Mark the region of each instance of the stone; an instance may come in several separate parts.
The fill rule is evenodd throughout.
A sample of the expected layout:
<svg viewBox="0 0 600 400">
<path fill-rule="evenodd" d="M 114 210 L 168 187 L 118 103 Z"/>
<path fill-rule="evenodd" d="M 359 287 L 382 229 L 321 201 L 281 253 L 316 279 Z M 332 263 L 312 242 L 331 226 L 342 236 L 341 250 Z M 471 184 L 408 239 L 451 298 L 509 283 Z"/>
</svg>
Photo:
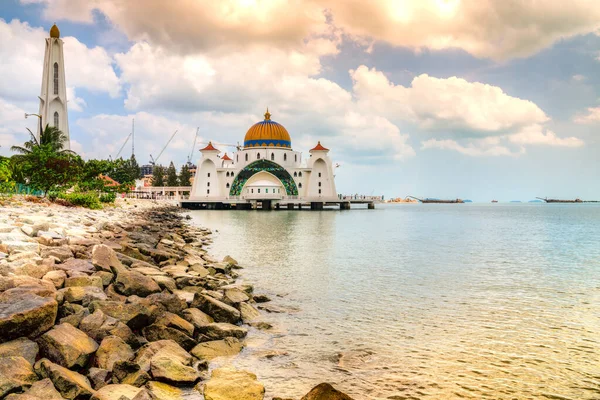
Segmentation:
<svg viewBox="0 0 600 400">
<path fill-rule="evenodd" d="M 136 272 L 148 276 L 166 276 L 167 274 L 159 269 L 159 268 L 140 265 L 136 264 L 138 266 L 130 268 L 130 271 Z"/>
<path fill-rule="evenodd" d="M 42 335 L 38 340 L 41 353 L 54 362 L 62 366 L 69 368 L 76 366 L 83 367 L 85 366 L 89 358 L 98 348 L 98 344 L 84 333 L 66 322 L 55 327 Z"/>
<path fill-rule="evenodd" d="M 28 361 L 32 365 L 35 363 L 36 357 L 39 351 L 39 347 L 38 344 L 30 340 L 25 337 L 23 337 L 7 342 L 0 344 L 0 358 L 4 357 L 17 356 L 22 357 Z"/>
<path fill-rule="evenodd" d="M 150 371 L 151 360 L 155 357 L 166 357 L 174 361 L 176 361 L 185 366 L 191 365 L 193 357 L 174 341 L 170 340 L 162 340 L 160 341 L 152 342 L 145 345 L 139 349 L 134 361 L 143 371 Z"/>
<path fill-rule="evenodd" d="M 102 289 L 95 286 L 72 286 L 74 287 L 69 287 L 59 290 L 63 293 L 65 301 L 72 303 L 81 303 L 87 305 L 91 302 L 96 300 L 101 301 L 109 299 Z"/>
<path fill-rule="evenodd" d="M 196 345 L 196 341 L 184 333 L 177 329 L 155 323 L 142 329 L 145 338 L 150 342 L 162 340 L 172 340 L 179 344 L 183 348 L 188 351 Z"/>
<path fill-rule="evenodd" d="M 20 391 L 30 387 L 38 378 L 33 369 L 31 364 L 24 358 L 20 356 L 8 356 L 4 357 L 0 357 L 0 398 L 1 398 L 14 391 Z"/>
<path fill-rule="evenodd" d="M 38 361 L 34 366 L 34 369 L 41 378 L 48 378 L 53 382 L 54 386 L 63 397 L 67 399 L 83 398 L 91 396 L 94 391 L 89 381 L 85 376 L 53 363 L 49 360 L 44 358 Z"/>
<path fill-rule="evenodd" d="M 118 361 L 129 361 L 134 358 L 135 354 L 129 345 L 123 341 L 119 336 L 108 336 L 103 339 L 95 354 L 95 365 L 99 368 L 105 369 L 109 371 L 112 371 L 114 363 Z"/>
<path fill-rule="evenodd" d="M 236 309 L 220 301 L 208 296 L 196 293 L 192 304 L 192 308 L 197 308 L 208 314 L 217 322 L 223 322 L 235 324 L 240 320 L 241 316 L 240 312 Z"/>
<path fill-rule="evenodd" d="M 72 274 L 70 273 L 75 272 L 91 273 L 95 271 L 94 266 L 87 260 L 71 258 L 61 263 L 54 265 L 56 269 L 64 270 L 68 274 Z"/>
<path fill-rule="evenodd" d="M 57 315 L 58 308 L 58 304 L 54 298 L 42 297 L 25 291 L 21 292 L 12 292 L 17 289 L 12 289 L 0 294 L 0 343 L 23 336 L 34 338 L 52 328 Z"/>
<path fill-rule="evenodd" d="M 246 293 L 241 290 L 237 288 L 231 288 L 233 289 L 229 289 L 225 290 L 224 295 L 224 301 L 229 304 L 232 305 L 236 305 L 240 303 L 249 301 L 250 299 Z"/>
<path fill-rule="evenodd" d="M 44 258 L 54 257 L 58 259 L 63 262 L 70 258 L 74 256 L 72 250 L 67 246 L 61 246 L 59 247 L 48 247 L 42 248 L 41 252 L 41 256 Z"/>
<path fill-rule="evenodd" d="M 214 323 L 197 328 L 198 332 L 206 337 L 211 340 L 218 340 L 223 339 L 227 337 L 234 337 L 240 339 L 244 338 L 247 334 L 247 329 L 236 325 L 225 323 Z"/>
<path fill-rule="evenodd" d="M 209 361 L 216 357 L 231 356 L 238 354 L 242 350 L 243 346 L 239 340 L 233 337 L 228 337 L 222 340 L 218 340 L 200 343 L 191 350 L 190 353 L 197 358 L 201 360 L 205 360 Z"/>
<path fill-rule="evenodd" d="M 173 293 L 177 291 L 177 287 L 176 283 L 174 279 L 167 276 L 151 276 L 152 279 L 158 284 L 161 289 L 165 290 L 165 289 Z"/>
<path fill-rule="evenodd" d="M 108 315 L 121 321 L 134 330 L 140 329 L 152 323 L 153 321 L 153 314 L 156 310 L 156 307 L 133 303 L 124 303 L 116 301 L 95 301 L 89 304 L 90 311 L 93 312 L 100 310 L 107 315 Z"/>
<path fill-rule="evenodd" d="M 237 266 L 238 264 L 238 262 L 234 259 L 228 255 L 224 257 L 223 262 L 232 266 Z"/>
<path fill-rule="evenodd" d="M 161 293 L 155 293 L 148 296 L 145 298 L 139 300 L 140 304 L 144 304 L 148 307 L 155 306 L 157 310 L 167 311 L 176 314 L 181 314 L 184 309 L 189 308 L 186 302 L 182 300 L 177 296 L 173 294 L 163 292 Z"/>
<path fill-rule="evenodd" d="M 152 381 L 147 383 L 146 387 L 156 400 L 180 400 L 184 398 L 184 395 L 182 390 L 176 387 L 167 384 L 162 382 Z"/>
<path fill-rule="evenodd" d="M 105 369 L 102 369 L 93 367 L 88 370 L 88 377 L 93 386 L 94 389 L 97 390 L 109 384 L 110 376 L 111 378 L 111 372 Z"/>
<path fill-rule="evenodd" d="M 32 384 L 30 388 L 25 393 L 21 394 L 12 394 L 6 397 L 5 400 L 63 400 L 63 398 L 60 394 L 55 388 L 51 380 L 46 378 Z"/>
<path fill-rule="evenodd" d="M 189 267 L 189 271 L 193 271 L 193 272 L 197 273 L 200 278 L 204 278 L 209 275 L 209 270 L 207 269 L 203 266 L 199 264 L 195 264 Z"/>
<path fill-rule="evenodd" d="M 75 277 L 70 277 L 65 280 L 65 287 L 85 287 L 94 286 L 103 289 L 102 278 L 97 276 L 77 276 Z"/>
<path fill-rule="evenodd" d="M 257 376 L 246 371 L 242 371 L 231 368 L 219 368 L 212 371 L 211 379 L 204 384 L 204 394 L 205 400 L 264 400 L 265 387 L 257 381 Z"/>
<path fill-rule="evenodd" d="M 18 251 L 30 251 L 34 252 L 39 253 L 40 245 L 36 242 L 19 241 L 7 240 L 2 240 L 1 242 L 3 246 L 9 254 Z"/>
<path fill-rule="evenodd" d="M 103 287 L 110 285 L 113 279 L 114 279 L 114 275 L 110 272 L 104 271 L 98 271 L 93 274 L 93 276 L 95 276 L 100 277 Z"/>
<path fill-rule="evenodd" d="M 103 387 L 97 391 L 95 393 L 90 400 L 131 400 L 139 394 L 140 392 L 146 390 L 143 388 L 139 388 L 131 385 L 123 384 L 111 384 Z"/>
<path fill-rule="evenodd" d="M 142 297 L 145 297 L 153 293 L 161 292 L 159 285 L 151 278 L 138 272 L 123 270 L 118 270 L 114 285 L 115 290 L 119 293 L 126 296 L 135 295 Z"/>
<path fill-rule="evenodd" d="M 52 283 L 56 289 L 58 289 L 62 288 L 66 279 L 66 273 L 62 270 L 53 270 L 48 272 L 41 278 L 44 280 L 48 281 Z"/>
<path fill-rule="evenodd" d="M 327 383 L 321 383 L 312 389 L 309 393 L 304 396 L 301 400 L 353 400 L 352 398 L 341 392 L 337 390 Z"/>
<path fill-rule="evenodd" d="M 102 341 L 105 337 L 113 335 L 121 338 L 125 342 L 131 345 L 137 345 L 137 340 L 131 329 L 124 323 L 115 318 L 105 314 L 99 308 L 91 314 L 83 319 L 79 325 L 79 328 L 89 336 L 98 342 Z"/>
<path fill-rule="evenodd" d="M 126 375 L 121 381 L 121 383 L 126 384 L 132 385 L 138 387 L 142 386 L 152 379 L 148 373 L 144 371 L 139 370 Z"/>
<path fill-rule="evenodd" d="M 261 316 L 259 311 L 251 305 L 247 303 L 241 303 L 239 305 L 238 304 L 241 315 L 242 321 L 246 323 L 257 319 Z"/>
<path fill-rule="evenodd" d="M 189 308 L 184 310 L 182 314 L 184 319 L 191 323 L 195 328 L 199 328 L 210 324 L 214 322 L 214 319 L 210 316 L 196 308 Z"/>
<path fill-rule="evenodd" d="M 108 272 L 112 272 L 111 268 L 122 268 L 123 266 L 117 257 L 115 251 L 106 245 L 102 244 L 96 244 L 92 249 L 92 264 L 99 270 L 107 271 Z"/>
<path fill-rule="evenodd" d="M 193 383 L 199 379 L 198 372 L 192 367 L 184 365 L 181 363 L 166 356 L 154 356 L 151 360 L 150 365 L 151 369 L 151 373 L 154 379 L 162 381 L 181 383 Z"/>
<path fill-rule="evenodd" d="M 169 312 L 165 312 L 157 319 L 155 323 L 161 325 L 177 329 L 181 331 L 189 336 L 193 336 L 194 332 L 194 325 L 182 318 L 175 314 Z"/>
</svg>

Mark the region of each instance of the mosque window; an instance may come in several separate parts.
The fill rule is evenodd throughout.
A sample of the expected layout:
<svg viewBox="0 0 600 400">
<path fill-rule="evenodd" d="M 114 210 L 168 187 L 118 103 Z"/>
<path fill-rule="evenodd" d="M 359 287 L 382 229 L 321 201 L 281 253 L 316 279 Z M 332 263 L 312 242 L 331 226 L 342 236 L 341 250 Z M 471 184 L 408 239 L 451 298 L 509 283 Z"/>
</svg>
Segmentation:
<svg viewBox="0 0 600 400">
<path fill-rule="evenodd" d="M 55 112 L 54 115 L 54 127 L 59 128 L 59 116 L 58 112 Z"/>
<path fill-rule="evenodd" d="M 54 95 L 58 95 L 58 63 L 55 62 L 53 68 L 53 75 L 54 91 Z"/>
<path fill-rule="evenodd" d="M 259 189 L 258 187 L 257 192 L 260 193 L 260 188 Z"/>
<path fill-rule="evenodd" d="M 207 182 L 207 187 L 210 187 L 210 182 Z"/>
<path fill-rule="evenodd" d="M 268 188 L 266 188 L 265 191 L 265 193 L 268 193 Z"/>
<path fill-rule="evenodd" d="M 319 189 L 318 193 L 321 194 L 321 189 Z"/>
<path fill-rule="evenodd" d="M 230 186 L 230 185 L 228 182 L 226 185 L 226 188 L 229 188 Z"/>
<path fill-rule="evenodd" d="M 284 154 L 284 161 L 287 161 L 287 154 Z"/>
<path fill-rule="evenodd" d="M 245 157 L 245 161 L 248 161 L 248 154 L 246 154 Z"/>
<path fill-rule="evenodd" d="M 318 177 L 321 177 L 322 175 L 320 171 L 318 174 Z"/>
<path fill-rule="evenodd" d="M 274 153 L 272 153 L 271 156 L 271 161 L 274 161 L 275 155 L 274 157 Z"/>
<path fill-rule="evenodd" d="M 254 193 L 253 189 L 251 189 L 251 193 Z"/>
<path fill-rule="evenodd" d="M 207 194 L 210 194 L 210 189 L 207 189 Z"/>
<path fill-rule="evenodd" d="M 321 187 L 321 182 L 318 182 L 318 186 Z"/>
<path fill-rule="evenodd" d="M 295 155 L 295 162 L 297 162 L 297 155 Z"/>
<path fill-rule="evenodd" d="M 299 177 L 302 177 L 302 173 L 301 170 L 298 174 Z"/>
<path fill-rule="evenodd" d="M 298 186 L 300 188 L 302 188 L 302 183 L 299 183 Z"/>
<path fill-rule="evenodd" d="M 210 177 L 210 173 L 211 172 L 207 173 L 207 177 L 211 178 Z"/>
<path fill-rule="evenodd" d="M 260 159 L 260 153 L 257 153 L 257 159 Z"/>
<path fill-rule="evenodd" d="M 294 172 L 294 177 L 297 177 L 297 172 Z"/>
<path fill-rule="evenodd" d="M 239 155 L 236 155 L 236 162 L 239 162 Z"/>
</svg>

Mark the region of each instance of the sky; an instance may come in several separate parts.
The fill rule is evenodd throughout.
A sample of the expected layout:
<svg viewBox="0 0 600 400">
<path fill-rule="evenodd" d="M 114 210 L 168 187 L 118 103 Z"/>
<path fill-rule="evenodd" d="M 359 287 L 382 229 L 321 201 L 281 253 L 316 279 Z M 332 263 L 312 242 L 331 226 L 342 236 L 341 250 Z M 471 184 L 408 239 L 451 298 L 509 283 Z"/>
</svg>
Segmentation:
<svg viewBox="0 0 600 400">
<path fill-rule="evenodd" d="M 198 148 L 211 140 L 230 155 L 252 124 L 262 120 L 265 109 L 290 132 L 293 148 L 305 156 L 318 141 L 331 150 L 330 157 L 341 166 L 335 170 L 338 193 L 471 199 L 475 201 L 527 201 L 537 197 L 600 199 L 600 2 L 595 0 L 381 0 L 375 1 L 353 0 L 0 0 L 0 141 L 0 155 L 10 155 L 10 147 L 28 140 L 27 126 L 34 130 L 37 118 L 24 119 L 24 113 L 38 113 L 45 39 L 53 22 L 59 26 L 64 47 L 71 147 L 86 159 L 115 157 L 131 131 L 131 121 L 135 118 L 135 155 L 141 165 L 147 163 L 151 154 L 156 157 L 176 129 L 177 133 L 158 162 L 182 165 L 191 156 L 194 163 L 199 157 Z M 199 144 L 192 148 L 197 128 Z M 131 155 L 129 143 L 121 155 Z"/>
</svg>

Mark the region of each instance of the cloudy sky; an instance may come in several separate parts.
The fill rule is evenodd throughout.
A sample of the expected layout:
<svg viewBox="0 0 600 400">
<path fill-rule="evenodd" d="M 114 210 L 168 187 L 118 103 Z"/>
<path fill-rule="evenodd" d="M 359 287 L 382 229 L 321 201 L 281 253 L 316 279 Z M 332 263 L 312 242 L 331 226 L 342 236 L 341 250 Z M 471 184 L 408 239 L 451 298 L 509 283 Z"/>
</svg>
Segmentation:
<svg viewBox="0 0 600 400">
<path fill-rule="evenodd" d="M 320 140 L 340 166 L 336 171 L 338 192 L 395 196 L 458 197 L 476 200 L 529 200 L 537 196 L 600 199 L 600 2 L 596 0 L 303 0 L 1 0 L 0 11 L 0 77 L 0 154 L 9 155 L 9 146 L 27 141 L 26 126 L 34 128 L 36 121 L 23 119 L 24 112 L 37 112 L 45 38 L 54 21 L 59 26 L 64 43 L 72 147 L 87 158 L 106 158 L 117 153 L 130 131 L 132 117 L 136 124 L 136 155 L 141 164 L 158 153 L 175 129 L 179 132 L 159 161 L 181 165 L 190 154 L 197 126 L 200 130 L 200 142 L 213 141 L 226 144 L 242 143 L 245 132 L 269 108 L 273 118 L 291 133 L 293 148 L 305 153 Z"/>
</svg>

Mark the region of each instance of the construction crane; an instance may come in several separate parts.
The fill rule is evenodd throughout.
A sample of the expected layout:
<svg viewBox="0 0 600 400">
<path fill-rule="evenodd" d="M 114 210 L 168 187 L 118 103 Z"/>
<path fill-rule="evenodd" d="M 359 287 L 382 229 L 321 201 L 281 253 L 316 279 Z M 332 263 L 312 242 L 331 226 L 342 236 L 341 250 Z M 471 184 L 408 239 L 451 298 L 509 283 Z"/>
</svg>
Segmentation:
<svg viewBox="0 0 600 400">
<path fill-rule="evenodd" d="M 194 139 L 192 149 L 187 159 L 187 163 L 188 167 L 194 164 L 191 162 L 192 159 L 195 148 L 195 147 L 199 132 L 199 128 L 198 126 Z"/>
<path fill-rule="evenodd" d="M 156 158 L 152 158 L 154 157 L 150 154 L 150 164 L 154 167 L 156 163 L 174 137 L 177 133 L 178 131 L 176 130 L 171 136 L 160 152 Z"/>
<path fill-rule="evenodd" d="M 130 133 L 114 158 L 117 160 L 123 149 L 129 140 L 131 137 L 132 139 L 132 157 L 134 153 L 134 144 L 133 140 L 134 134 L 134 119 L 132 119 L 132 130 Z"/>
</svg>

